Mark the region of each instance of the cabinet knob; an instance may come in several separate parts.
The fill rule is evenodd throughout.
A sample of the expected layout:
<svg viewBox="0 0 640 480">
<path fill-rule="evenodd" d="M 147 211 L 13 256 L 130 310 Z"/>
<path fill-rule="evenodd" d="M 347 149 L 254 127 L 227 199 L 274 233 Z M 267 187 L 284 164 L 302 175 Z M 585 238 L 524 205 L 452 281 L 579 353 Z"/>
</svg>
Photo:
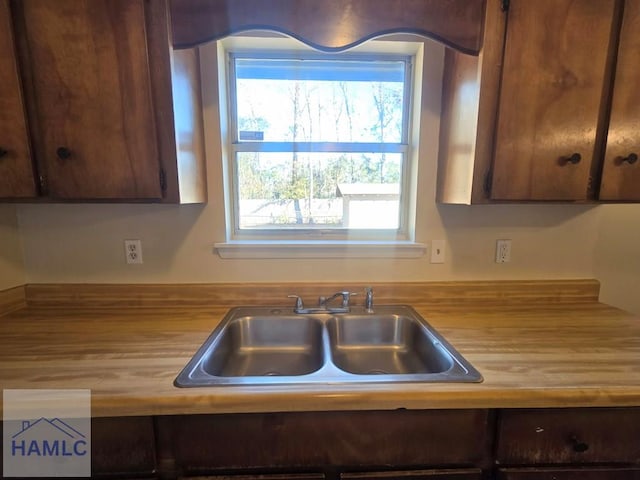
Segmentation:
<svg viewBox="0 0 640 480">
<path fill-rule="evenodd" d="M 627 157 L 622 158 L 621 163 L 627 162 L 628 163 L 631 165 L 635 164 L 638 160 L 638 154 L 634 153 L 630 153 Z"/>
<path fill-rule="evenodd" d="M 574 165 L 580 163 L 581 159 L 582 159 L 581 154 L 577 153 L 573 153 L 572 155 L 566 158 L 565 164 L 570 163 Z"/>
<path fill-rule="evenodd" d="M 570 439 L 570 441 L 573 451 L 577 453 L 582 453 L 586 452 L 589 448 L 589 444 L 579 441 L 577 437 L 573 435 Z"/>
<path fill-rule="evenodd" d="M 68 159 L 72 156 L 71 150 L 65 147 L 60 147 L 56 149 L 56 154 L 59 159 L 64 160 Z"/>
<path fill-rule="evenodd" d="M 6 157 L 9 152 L 5 149 L 1 147 L 0 147 L 0 158 Z"/>
</svg>

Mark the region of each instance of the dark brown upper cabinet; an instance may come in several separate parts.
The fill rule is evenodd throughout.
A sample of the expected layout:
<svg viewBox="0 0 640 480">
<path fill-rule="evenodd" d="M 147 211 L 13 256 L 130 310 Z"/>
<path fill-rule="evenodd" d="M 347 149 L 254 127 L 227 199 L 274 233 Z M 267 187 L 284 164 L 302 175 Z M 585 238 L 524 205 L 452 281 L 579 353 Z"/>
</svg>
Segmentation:
<svg viewBox="0 0 640 480">
<path fill-rule="evenodd" d="M 599 196 L 600 200 L 615 200 L 640 201 L 640 88 L 640 69 L 638 63 L 640 48 L 640 0 L 626 0 L 618 50 L 610 121 L 608 131 Z"/>
<path fill-rule="evenodd" d="M 590 174 L 595 152 L 598 123 L 602 102 L 615 2 L 598 0 L 538 0 L 534 2 L 515 0 L 509 6 L 498 109 L 491 186 L 491 198 L 498 200 L 587 200 Z"/>
<path fill-rule="evenodd" d="M 77 201 L 143 201 L 176 203 L 205 201 L 204 172 L 201 143 L 201 122 L 199 118 L 180 118 L 174 114 L 172 85 L 177 76 L 191 75 L 180 100 L 195 105 L 190 111 L 199 112 L 199 93 L 197 55 L 188 51 L 176 54 L 171 50 L 166 1 L 159 0 L 19 0 L 10 3 L 21 66 L 33 149 L 44 198 L 50 200 Z M 178 122 L 189 122 L 193 131 L 187 132 Z"/>
<path fill-rule="evenodd" d="M 37 193 L 29 142 L 21 85 L 17 63 L 12 25 L 8 0 L 0 0 L 0 198 L 24 198 L 35 197 Z"/>
<path fill-rule="evenodd" d="M 448 49 L 446 53 L 438 181 L 438 201 L 445 203 L 486 203 L 508 201 L 555 201 L 588 202 L 603 200 L 640 201 L 640 167 L 636 162 L 640 137 L 640 97 L 635 88 L 640 76 L 635 67 L 635 59 L 640 43 L 638 36 L 640 2 L 636 0 L 544 0 L 533 2 L 522 0 L 488 0 L 485 20 L 483 48 L 476 57 Z"/>
</svg>

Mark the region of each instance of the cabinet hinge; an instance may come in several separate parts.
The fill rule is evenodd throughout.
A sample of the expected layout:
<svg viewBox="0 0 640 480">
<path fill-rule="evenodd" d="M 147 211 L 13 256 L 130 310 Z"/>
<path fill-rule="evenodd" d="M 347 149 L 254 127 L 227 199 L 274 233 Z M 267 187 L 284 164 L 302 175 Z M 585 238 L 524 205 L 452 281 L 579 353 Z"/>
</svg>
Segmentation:
<svg viewBox="0 0 640 480">
<path fill-rule="evenodd" d="M 40 193 L 42 195 L 46 195 L 48 194 L 46 180 L 44 176 L 43 175 L 39 175 L 38 177 L 38 181 Z"/>
<path fill-rule="evenodd" d="M 166 180 L 166 175 L 164 169 L 160 169 L 159 174 L 159 178 L 161 190 L 165 191 L 167 187 Z"/>
<path fill-rule="evenodd" d="M 503 12 L 507 12 L 509 10 L 510 4 L 510 0 L 502 0 L 501 5 L 501 9 Z"/>
<path fill-rule="evenodd" d="M 589 198 L 593 198 L 594 194 L 594 184 L 593 177 L 591 174 L 588 179 L 587 192 L 587 197 Z"/>
<path fill-rule="evenodd" d="M 488 198 L 490 197 L 492 184 L 492 169 L 488 170 L 485 176 L 484 181 L 483 188 L 485 196 Z"/>
</svg>

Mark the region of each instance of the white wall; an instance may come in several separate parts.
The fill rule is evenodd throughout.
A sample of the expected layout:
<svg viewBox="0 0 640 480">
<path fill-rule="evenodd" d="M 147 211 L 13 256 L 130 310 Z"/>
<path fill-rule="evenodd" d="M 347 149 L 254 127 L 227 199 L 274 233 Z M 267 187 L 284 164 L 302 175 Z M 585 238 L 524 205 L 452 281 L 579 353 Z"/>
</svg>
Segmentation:
<svg viewBox="0 0 640 480">
<path fill-rule="evenodd" d="M 25 273 L 22 248 L 16 213 L 16 207 L 13 205 L 0 205 L 0 290 L 2 290 L 16 286 L 21 285 L 25 283 Z"/>
<path fill-rule="evenodd" d="M 608 205 L 602 206 L 601 219 L 599 223 L 597 249 L 595 259 L 595 273 L 602 283 L 601 288 L 601 300 L 640 315 L 640 205 Z"/>
</svg>

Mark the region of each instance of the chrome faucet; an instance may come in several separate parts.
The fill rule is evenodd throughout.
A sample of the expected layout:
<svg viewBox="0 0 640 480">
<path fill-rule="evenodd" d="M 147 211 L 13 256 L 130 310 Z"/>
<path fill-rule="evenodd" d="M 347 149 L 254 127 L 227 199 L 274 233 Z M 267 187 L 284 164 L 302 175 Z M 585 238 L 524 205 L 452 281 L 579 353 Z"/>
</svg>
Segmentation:
<svg viewBox="0 0 640 480">
<path fill-rule="evenodd" d="M 317 307 L 312 307 L 308 308 L 304 307 L 303 301 L 301 297 L 297 295 L 288 295 L 288 298 L 295 298 L 296 300 L 294 312 L 298 314 L 329 313 L 346 313 L 350 312 L 350 297 L 357 294 L 357 293 L 346 291 L 340 291 L 329 297 L 320 296 L 318 299 L 318 303 Z M 341 305 L 338 307 L 330 307 L 329 305 L 334 299 L 342 297 Z"/>
<path fill-rule="evenodd" d="M 335 299 L 341 297 L 342 299 L 341 308 L 349 308 L 350 297 L 357 294 L 346 291 L 342 291 L 334 294 L 330 297 L 326 297 L 320 296 L 318 302 L 319 307 L 329 308 L 326 306 Z"/>
</svg>

